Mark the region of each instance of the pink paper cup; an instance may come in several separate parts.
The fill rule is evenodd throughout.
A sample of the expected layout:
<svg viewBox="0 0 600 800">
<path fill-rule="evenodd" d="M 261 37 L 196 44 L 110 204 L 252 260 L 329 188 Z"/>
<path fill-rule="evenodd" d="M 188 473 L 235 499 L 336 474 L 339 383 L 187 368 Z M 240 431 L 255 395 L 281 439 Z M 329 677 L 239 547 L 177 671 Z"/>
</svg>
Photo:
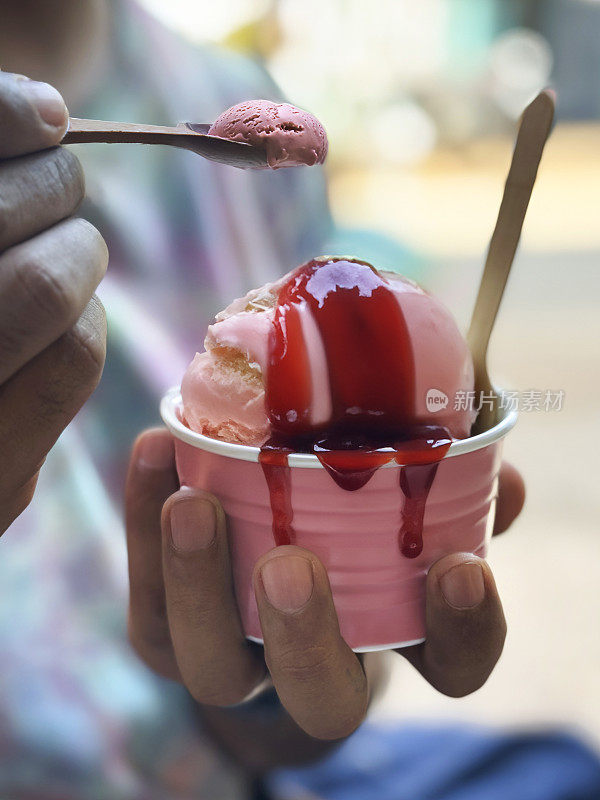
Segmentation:
<svg viewBox="0 0 600 800">
<path fill-rule="evenodd" d="M 425 508 L 422 553 L 414 559 L 403 556 L 398 545 L 403 497 L 399 488 L 399 466 L 394 463 L 381 467 L 363 488 L 349 493 L 335 483 L 314 455 L 290 454 L 292 502 L 296 543 L 317 555 L 327 569 L 342 635 L 353 650 L 363 652 L 403 647 L 419 643 L 425 639 L 425 578 L 430 567 L 441 557 L 456 552 L 469 552 L 485 557 L 492 530 L 503 439 L 516 422 L 517 412 L 509 411 L 490 431 L 453 443 L 438 468 Z M 226 512 L 235 592 L 245 634 L 252 641 L 263 642 L 252 584 L 252 569 L 260 556 L 274 547 L 270 499 L 257 448 L 222 442 L 193 432 L 181 422 L 181 396 L 178 388 L 170 390 L 161 401 L 161 416 L 175 439 L 178 474 L 182 485 L 200 488 L 217 496 Z"/>
</svg>

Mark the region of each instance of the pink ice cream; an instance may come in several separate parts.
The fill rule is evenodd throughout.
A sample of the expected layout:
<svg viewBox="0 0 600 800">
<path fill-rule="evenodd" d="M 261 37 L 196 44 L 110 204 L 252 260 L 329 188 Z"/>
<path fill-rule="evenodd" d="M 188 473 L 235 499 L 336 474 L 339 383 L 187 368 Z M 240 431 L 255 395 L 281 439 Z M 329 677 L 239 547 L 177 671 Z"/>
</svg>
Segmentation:
<svg viewBox="0 0 600 800">
<path fill-rule="evenodd" d="M 288 280 L 285 275 L 281 280 L 250 292 L 218 314 L 215 323 L 209 327 L 205 342 L 206 352 L 196 354 L 183 379 L 181 389 L 186 422 L 193 431 L 226 441 L 259 446 L 269 438 L 270 429 L 265 402 L 265 383 L 269 354 L 269 335 L 272 327 L 279 288 Z M 473 366 L 468 348 L 451 315 L 442 303 L 408 279 L 394 273 L 384 273 L 399 304 L 409 332 L 415 366 L 414 405 L 417 422 L 445 426 L 456 439 L 468 437 L 476 412 L 464 403 L 455 403 L 456 393 L 473 391 L 474 385 Z M 311 406 L 311 421 L 317 425 L 328 416 L 330 408 L 328 365 L 318 329 L 307 312 L 302 318 L 302 332 L 311 360 L 310 366 L 313 391 Z"/>
<path fill-rule="evenodd" d="M 268 166 L 273 169 L 293 166 L 322 164 L 326 157 L 328 149 L 327 135 L 321 123 L 311 114 L 286 103 L 276 103 L 265 100 L 255 100 L 241 103 L 228 109 L 219 116 L 208 131 L 210 135 L 246 143 L 266 150 Z"/>
</svg>

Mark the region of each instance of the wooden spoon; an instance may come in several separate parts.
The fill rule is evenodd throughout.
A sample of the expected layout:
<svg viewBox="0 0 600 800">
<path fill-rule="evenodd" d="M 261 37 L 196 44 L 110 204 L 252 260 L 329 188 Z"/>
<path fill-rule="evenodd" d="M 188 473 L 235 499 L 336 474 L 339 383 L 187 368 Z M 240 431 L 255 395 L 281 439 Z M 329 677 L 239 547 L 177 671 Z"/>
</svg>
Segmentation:
<svg viewBox="0 0 600 800">
<path fill-rule="evenodd" d="M 524 220 L 545 144 L 550 133 L 555 107 L 555 93 L 546 89 L 536 97 L 523 113 L 496 223 L 491 239 L 467 338 L 474 364 L 475 380 L 475 396 L 482 406 L 473 426 L 472 435 L 487 430 L 497 421 L 498 401 L 487 371 L 487 353 L 489 341 L 519 241 Z M 486 399 L 491 398 L 491 403 L 481 404 L 482 392 Z"/>
<path fill-rule="evenodd" d="M 181 123 L 174 127 L 70 118 L 67 132 L 63 138 L 62 144 L 95 142 L 114 143 L 135 143 L 173 146 L 189 150 L 210 160 L 244 169 L 267 167 L 266 151 L 243 142 L 237 142 L 214 136 L 208 135 L 209 124 Z"/>
</svg>

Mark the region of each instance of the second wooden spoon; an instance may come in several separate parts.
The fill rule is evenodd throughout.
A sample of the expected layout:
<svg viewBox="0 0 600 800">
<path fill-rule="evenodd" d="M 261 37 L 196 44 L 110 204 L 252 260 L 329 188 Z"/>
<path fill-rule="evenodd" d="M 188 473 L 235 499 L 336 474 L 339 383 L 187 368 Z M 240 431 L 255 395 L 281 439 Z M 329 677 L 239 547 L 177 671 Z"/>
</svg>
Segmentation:
<svg viewBox="0 0 600 800">
<path fill-rule="evenodd" d="M 487 353 L 489 341 L 519 241 L 524 220 L 545 144 L 550 132 L 554 115 L 555 103 L 555 93 L 546 89 L 536 97 L 523 113 L 498 215 L 496 224 L 491 240 L 467 338 L 474 364 L 475 378 L 475 395 L 481 406 L 471 434 L 476 434 L 488 429 L 497 421 L 497 399 L 487 369 Z M 491 398 L 491 403 L 481 404 L 481 397 Z"/>
</svg>

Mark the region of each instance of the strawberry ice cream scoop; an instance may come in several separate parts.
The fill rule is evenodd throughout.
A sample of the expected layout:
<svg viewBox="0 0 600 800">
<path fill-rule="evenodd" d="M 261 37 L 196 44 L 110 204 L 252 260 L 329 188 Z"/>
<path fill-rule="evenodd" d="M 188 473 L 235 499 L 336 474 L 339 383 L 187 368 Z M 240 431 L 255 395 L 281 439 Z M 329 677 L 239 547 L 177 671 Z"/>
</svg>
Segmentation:
<svg viewBox="0 0 600 800">
<path fill-rule="evenodd" d="M 305 165 L 311 166 L 324 163 L 328 149 L 327 135 L 319 120 L 311 114 L 287 103 L 276 103 L 265 100 L 254 100 L 238 104 L 224 111 L 211 126 L 208 132 L 211 135 L 252 145 L 266 151 L 268 167 L 272 169 Z"/>
<path fill-rule="evenodd" d="M 468 437 L 476 413 L 470 404 L 455 401 L 474 389 L 473 367 L 469 350 L 448 309 L 413 282 L 397 274 L 378 272 L 370 265 L 348 258 L 321 258 L 314 261 L 230 304 L 208 329 L 205 353 L 197 354 L 181 382 L 185 419 L 192 430 L 227 441 L 260 446 L 275 432 L 309 432 L 332 427 L 370 432 L 387 421 L 393 426 L 441 425 L 456 439 Z"/>
</svg>

